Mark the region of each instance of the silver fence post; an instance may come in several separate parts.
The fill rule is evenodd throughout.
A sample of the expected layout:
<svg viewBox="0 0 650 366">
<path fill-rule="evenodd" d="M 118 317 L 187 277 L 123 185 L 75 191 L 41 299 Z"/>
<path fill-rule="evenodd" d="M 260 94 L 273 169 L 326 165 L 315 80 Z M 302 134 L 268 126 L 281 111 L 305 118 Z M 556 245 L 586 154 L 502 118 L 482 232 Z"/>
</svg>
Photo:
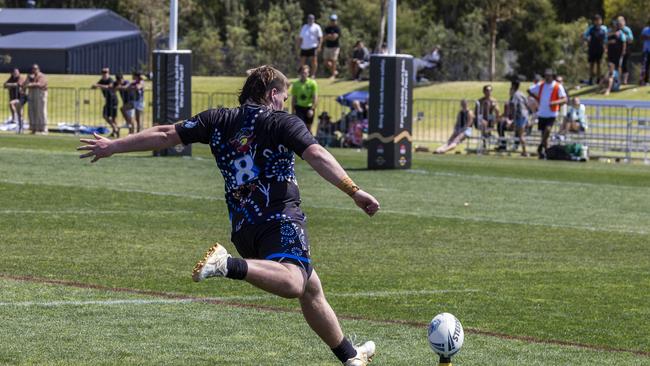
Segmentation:
<svg viewBox="0 0 650 366">
<path fill-rule="evenodd" d="M 75 135 L 79 135 L 80 127 L 80 95 L 79 88 L 77 88 L 74 93 L 75 97 Z"/>
<path fill-rule="evenodd" d="M 631 157 L 632 135 L 632 112 L 633 106 L 632 108 L 628 105 L 626 109 L 627 109 L 627 122 L 626 143 L 626 162 L 627 162 L 631 161 Z"/>
</svg>

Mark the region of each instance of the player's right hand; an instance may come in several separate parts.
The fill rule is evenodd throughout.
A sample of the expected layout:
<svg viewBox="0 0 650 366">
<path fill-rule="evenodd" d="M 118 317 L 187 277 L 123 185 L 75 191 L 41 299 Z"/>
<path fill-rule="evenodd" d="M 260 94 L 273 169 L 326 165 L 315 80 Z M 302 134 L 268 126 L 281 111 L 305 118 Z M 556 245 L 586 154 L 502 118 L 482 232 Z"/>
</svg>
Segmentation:
<svg viewBox="0 0 650 366">
<path fill-rule="evenodd" d="M 80 155 L 80 158 L 94 157 L 92 158 L 91 163 L 95 162 L 102 158 L 110 157 L 113 153 L 111 146 L 114 141 L 93 132 L 94 139 L 80 139 L 80 142 L 87 144 L 77 148 L 78 151 L 89 150 L 89 152 Z"/>
<path fill-rule="evenodd" d="M 352 197 L 356 205 L 362 209 L 367 215 L 372 216 L 377 212 L 380 208 L 379 202 L 373 196 L 362 190 L 357 190 Z"/>
</svg>

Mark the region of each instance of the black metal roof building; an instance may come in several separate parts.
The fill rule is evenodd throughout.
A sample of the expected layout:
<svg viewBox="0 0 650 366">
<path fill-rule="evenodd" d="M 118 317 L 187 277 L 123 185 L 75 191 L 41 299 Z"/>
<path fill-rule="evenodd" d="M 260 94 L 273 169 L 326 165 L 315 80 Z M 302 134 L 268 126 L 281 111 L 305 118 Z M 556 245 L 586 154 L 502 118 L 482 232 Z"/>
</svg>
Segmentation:
<svg viewBox="0 0 650 366">
<path fill-rule="evenodd" d="M 112 72 L 121 72 L 126 73 L 140 69 L 146 64 L 148 50 L 140 31 L 137 26 L 109 10 L 97 9 L 0 9 L 0 72 L 6 72 L 16 67 L 26 72 L 36 62 L 44 73 L 97 74 L 103 66 L 110 67 Z"/>
</svg>

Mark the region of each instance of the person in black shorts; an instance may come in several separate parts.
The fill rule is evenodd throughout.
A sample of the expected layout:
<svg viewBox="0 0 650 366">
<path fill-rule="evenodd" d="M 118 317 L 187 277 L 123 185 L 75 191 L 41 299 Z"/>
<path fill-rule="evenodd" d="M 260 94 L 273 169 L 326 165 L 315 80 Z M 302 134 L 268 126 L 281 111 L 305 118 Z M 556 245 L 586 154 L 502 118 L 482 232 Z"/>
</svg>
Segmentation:
<svg viewBox="0 0 650 366">
<path fill-rule="evenodd" d="M 608 63 L 613 63 L 620 74 L 621 72 L 622 60 L 627 48 L 626 38 L 625 34 L 622 29 L 622 24 L 615 19 L 612 24 L 612 28 L 608 34 L 608 51 L 607 49 L 608 56 Z"/>
<path fill-rule="evenodd" d="M 607 28 L 603 24 L 602 17 L 596 13 L 592 19 L 592 23 L 583 35 L 583 37 L 588 46 L 588 60 L 590 67 L 590 77 L 588 82 L 589 86 L 594 84 L 594 77 L 597 85 L 601 74 L 601 63 L 607 41 Z"/>
<path fill-rule="evenodd" d="M 131 134 L 135 132 L 134 115 L 135 117 L 135 108 L 131 100 L 131 94 L 132 94 L 129 90 L 129 83 L 124 77 L 122 73 L 117 73 L 113 88 L 116 94 L 119 95 L 122 100 L 122 107 L 119 109 L 128 127 L 129 133 Z"/>
<path fill-rule="evenodd" d="M 8 89 L 9 101 L 9 106 L 12 113 L 12 121 L 17 124 L 17 133 L 19 134 L 23 132 L 23 126 L 22 109 L 23 105 L 27 103 L 27 96 L 25 93 L 24 86 L 26 79 L 22 78 L 18 68 L 14 68 L 10 76 L 4 84 L 4 88 Z"/>
<path fill-rule="evenodd" d="M 104 119 L 110 126 L 112 130 L 110 137 L 119 137 L 120 132 L 116 122 L 118 103 L 114 88 L 114 81 L 110 76 L 110 72 L 109 68 L 103 68 L 101 78 L 96 84 L 92 85 L 93 89 L 97 88 L 100 89 L 105 99 L 105 102 L 102 115 Z"/>
<path fill-rule="evenodd" d="M 302 121 L 295 116 L 282 111 L 288 94 L 289 81 L 281 72 L 269 66 L 262 66 L 250 71 L 239 97 L 240 107 L 228 109 L 222 108 L 209 110 L 174 125 L 159 125 L 114 141 L 96 134 L 93 139 L 80 139 L 86 145 L 76 148 L 84 152 L 80 158 L 92 157 L 92 162 L 115 154 L 134 151 L 159 150 L 180 144 L 201 143 L 208 144 L 225 182 L 225 196 L 232 228 L 231 239 L 242 258 L 234 258 L 219 244 L 214 245 L 194 267 L 193 280 L 201 281 L 209 277 L 222 277 L 244 280 L 261 289 L 284 298 L 298 298 L 306 321 L 345 366 L 365 366 L 374 354 L 375 346 L 371 341 L 356 348 L 344 337 L 336 315 L 325 298 L 320 281 L 312 262 L 305 218 L 300 206 L 301 200 L 294 168 L 294 154 L 300 156 L 325 179 L 349 195 L 357 206 L 371 217 L 380 209 L 376 199 L 356 186 L 333 156 L 317 143 Z"/>
</svg>

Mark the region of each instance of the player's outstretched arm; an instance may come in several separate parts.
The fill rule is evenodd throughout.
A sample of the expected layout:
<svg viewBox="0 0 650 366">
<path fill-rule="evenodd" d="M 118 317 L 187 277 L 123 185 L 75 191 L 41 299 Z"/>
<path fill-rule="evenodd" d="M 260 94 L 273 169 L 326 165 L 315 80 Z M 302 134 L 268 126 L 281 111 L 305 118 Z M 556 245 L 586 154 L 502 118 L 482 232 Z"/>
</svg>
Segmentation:
<svg viewBox="0 0 650 366">
<path fill-rule="evenodd" d="M 94 139 L 79 139 L 84 145 L 77 148 L 78 151 L 89 151 L 80 155 L 80 158 L 92 157 L 91 164 L 102 158 L 106 158 L 118 153 L 122 153 L 138 151 L 145 151 L 158 150 L 177 145 L 182 143 L 175 129 L 174 125 L 160 125 L 144 130 L 138 133 L 129 135 L 123 138 L 112 140 L 94 133 Z"/>
<path fill-rule="evenodd" d="M 361 208 L 368 216 L 372 216 L 380 209 L 379 202 L 373 196 L 357 187 L 348 176 L 345 171 L 338 162 L 328 151 L 318 144 L 312 144 L 302 153 L 302 158 L 310 164 L 314 170 L 326 180 L 340 189 L 349 194 L 357 206 Z"/>
</svg>

